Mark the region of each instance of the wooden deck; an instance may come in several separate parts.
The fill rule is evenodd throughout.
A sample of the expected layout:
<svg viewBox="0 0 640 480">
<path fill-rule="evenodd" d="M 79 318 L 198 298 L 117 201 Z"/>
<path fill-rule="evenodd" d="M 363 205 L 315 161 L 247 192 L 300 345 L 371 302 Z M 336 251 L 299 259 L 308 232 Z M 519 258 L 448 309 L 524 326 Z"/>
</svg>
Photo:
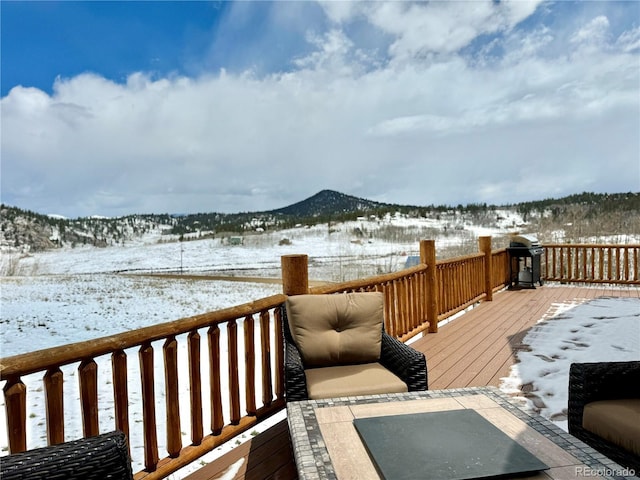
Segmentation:
<svg viewBox="0 0 640 480">
<path fill-rule="evenodd" d="M 297 472 L 290 440 L 287 422 L 283 420 L 251 440 L 242 444 L 223 456 L 200 469 L 187 477 L 188 480 L 237 479 L 256 480 L 271 479 L 278 480 L 297 479 Z"/>
<path fill-rule="evenodd" d="M 498 386 L 501 378 L 509 375 L 509 369 L 515 362 L 515 354 L 522 346 L 522 340 L 529 329 L 541 319 L 549 316 L 562 304 L 581 302 L 604 296 L 640 298 L 640 288 L 636 286 L 626 287 L 592 287 L 546 285 L 535 289 L 510 290 L 496 293 L 492 302 L 484 302 L 448 324 L 441 325 L 437 334 L 428 334 L 411 343 L 413 347 L 426 354 L 430 389 L 441 389 L 491 385 Z M 285 420 L 187 477 L 187 480 L 240 479 L 297 479 L 287 425 Z"/>
<path fill-rule="evenodd" d="M 602 296 L 623 297 L 640 297 L 640 288 L 603 288 L 546 285 L 535 289 L 509 290 L 495 294 L 493 302 L 484 302 L 450 323 L 440 327 L 438 333 L 424 336 L 411 345 L 426 354 L 430 389 L 441 389 L 480 386 L 499 386 L 501 378 L 509 375 L 510 367 L 516 362 L 515 353 L 522 347 L 521 343 L 528 330 L 541 319 L 549 316 L 562 304 L 582 302 Z"/>
</svg>

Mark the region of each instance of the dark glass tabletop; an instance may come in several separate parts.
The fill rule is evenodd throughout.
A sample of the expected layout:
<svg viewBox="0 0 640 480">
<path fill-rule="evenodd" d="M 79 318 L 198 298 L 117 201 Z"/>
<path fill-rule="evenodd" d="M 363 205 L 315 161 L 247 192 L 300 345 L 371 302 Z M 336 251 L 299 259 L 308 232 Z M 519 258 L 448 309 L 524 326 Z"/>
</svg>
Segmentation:
<svg viewBox="0 0 640 480">
<path fill-rule="evenodd" d="M 550 468 L 474 410 L 466 409 L 436 412 L 354 419 L 354 424 L 380 475 L 387 480 L 457 480 L 477 478 L 494 478 L 532 474 L 530 473 Z"/>
</svg>

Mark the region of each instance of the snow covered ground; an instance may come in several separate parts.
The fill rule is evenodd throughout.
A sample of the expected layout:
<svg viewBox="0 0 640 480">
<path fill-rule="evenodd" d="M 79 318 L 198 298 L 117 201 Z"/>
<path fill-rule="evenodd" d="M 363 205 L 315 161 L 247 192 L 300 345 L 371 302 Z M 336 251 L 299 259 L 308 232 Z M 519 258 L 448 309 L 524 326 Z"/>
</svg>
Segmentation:
<svg viewBox="0 0 640 480">
<path fill-rule="evenodd" d="M 104 336 L 252 301 L 281 291 L 280 284 L 183 279 L 124 275 L 114 272 L 180 272 L 211 275 L 279 277 L 281 255 L 302 253 L 309 255 L 311 280 L 341 281 L 402 269 L 408 255 L 418 255 L 418 241 L 384 239 L 369 235 L 354 235 L 357 227 L 366 232 L 372 225 L 366 221 L 342 224 L 329 231 L 326 225 L 244 237 L 244 245 L 230 246 L 216 239 L 183 242 L 161 243 L 147 239 L 107 248 L 80 247 L 21 256 L 13 277 L 0 277 L 0 353 L 2 357 Z M 599 299 L 585 304 L 557 305 L 555 317 L 543 318 L 524 340 L 532 349 L 520 355 L 520 360 L 501 387 L 507 392 L 520 392 L 520 385 L 527 385 L 529 404 L 563 426 L 568 366 L 571 361 L 640 359 L 640 301 L 631 299 Z M 455 235 L 446 234 L 432 235 L 442 227 L 426 223 L 405 225 L 416 230 L 416 238 L 435 238 L 438 249 L 470 242 L 476 245 L 478 235 L 504 236 L 517 220 L 509 219 L 503 227 L 495 229 L 470 228 Z M 28 389 L 29 415 L 28 446 L 32 448 L 43 445 L 44 397 L 40 378 L 30 376 L 24 379 Z M 65 388 L 65 405 L 77 405 L 77 365 L 62 369 L 72 388 Z M 141 408 L 133 403 L 130 411 L 132 445 L 141 445 Z M 67 412 L 71 421 L 64 432 L 69 439 L 82 436 L 79 412 Z M 6 454 L 7 447 L 4 405 L 0 405 L 0 450 Z M 163 418 L 162 374 L 159 370 L 157 419 Z M 111 403 L 109 385 L 103 385 L 99 393 L 100 399 L 108 409 Z M 142 469 L 142 454 L 139 448 L 132 451 L 135 471 Z M 131 381 L 130 398 L 139 398 L 139 382 Z M 98 360 L 100 371 L 111 372 L 107 358 Z M 179 362 L 185 362 L 186 349 L 180 337 Z M 101 430 L 111 429 L 113 421 L 105 417 Z M 208 461 L 225 450 L 220 449 L 202 460 Z M 163 439 L 163 426 L 159 424 L 159 441 Z M 187 399 L 181 401 L 181 408 L 189 408 Z M 243 441 L 253 433 L 249 432 L 238 440 Z M 402 226 L 403 219 L 396 219 L 396 226 Z M 181 429 L 187 433 L 190 427 L 184 424 Z"/>
<path fill-rule="evenodd" d="M 507 393 L 525 397 L 528 406 L 567 431 L 566 411 L 568 400 L 568 387 L 569 367 L 571 363 L 640 360 L 640 298 L 629 298 L 602 297 L 583 303 L 578 302 L 553 305 L 553 314 L 542 319 L 526 335 L 523 342 L 530 349 L 518 353 L 518 363 L 511 367 L 510 376 L 503 379 L 500 389 Z"/>
<path fill-rule="evenodd" d="M 394 271 L 402 267 L 408 254 L 419 254 L 419 239 L 435 239 L 438 250 L 450 247 L 477 247 L 479 235 L 492 235 L 498 238 L 504 237 L 522 223 L 520 216 L 507 212 L 502 212 L 498 223 L 492 228 L 469 225 L 452 226 L 448 220 L 413 219 L 400 216 L 377 220 L 350 221 L 329 226 L 325 224 L 263 233 L 249 233 L 243 236 L 241 246 L 230 246 L 225 238 L 210 238 L 194 241 L 177 242 L 177 236 L 161 235 L 159 231 L 151 232 L 144 237 L 106 248 L 80 246 L 27 255 L 14 253 L 6 248 L 0 259 L 0 276 L 11 270 L 12 275 L 30 276 L 34 275 L 129 272 L 177 272 L 247 275 L 253 272 L 265 276 L 280 276 L 280 256 L 290 254 L 307 254 L 310 258 L 310 277 L 330 281 L 359 278 L 365 274 Z"/>
<path fill-rule="evenodd" d="M 167 322 L 194 315 L 245 303 L 282 292 L 279 284 L 197 280 L 110 274 L 86 274 L 82 275 L 51 275 L 32 277 L 8 277 L 2 279 L 0 327 L 2 331 L 2 342 L 0 346 L 0 355 L 4 357 L 124 332 L 145 326 Z"/>
</svg>

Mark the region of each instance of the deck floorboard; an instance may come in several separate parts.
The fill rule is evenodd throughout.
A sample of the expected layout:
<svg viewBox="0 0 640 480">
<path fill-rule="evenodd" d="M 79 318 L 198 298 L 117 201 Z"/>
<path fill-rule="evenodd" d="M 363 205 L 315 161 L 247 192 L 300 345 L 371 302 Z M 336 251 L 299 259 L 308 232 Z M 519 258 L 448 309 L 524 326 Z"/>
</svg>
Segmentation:
<svg viewBox="0 0 640 480">
<path fill-rule="evenodd" d="M 537 288 L 498 292 L 492 302 L 484 302 L 453 321 L 440 327 L 438 333 L 424 336 L 412 343 L 413 347 L 425 353 L 427 357 L 430 389 L 440 389 L 490 385 L 499 387 L 500 379 L 509 375 L 510 368 L 516 361 L 516 352 L 522 348 L 522 341 L 529 329 L 541 319 L 548 317 L 564 305 L 578 303 L 604 296 L 629 297 L 640 297 L 640 288 L 604 288 L 561 286 L 550 285 Z"/>
<path fill-rule="evenodd" d="M 483 386 L 499 386 L 501 378 L 508 376 L 512 365 L 516 362 L 516 352 L 524 348 L 522 341 L 526 334 L 539 320 L 549 317 L 564 305 L 579 303 L 600 297 L 629 297 L 640 298 L 640 288 L 633 286 L 620 288 L 607 286 L 599 287 L 565 286 L 552 284 L 534 289 L 510 290 L 496 293 L 491 302 L 484 302 L 449 323 L 440 326 L 438 333 L 425 335 L 411 343 L 413 347 L 426 354 L 430 389 L 440 389 Z M 185 480 L 279 479 L 292 480 L 297 478 L 286 420 L 284 420 L 189 476 Z M 238 468 L 241 459 L 243 464 Z"/>
</svg>

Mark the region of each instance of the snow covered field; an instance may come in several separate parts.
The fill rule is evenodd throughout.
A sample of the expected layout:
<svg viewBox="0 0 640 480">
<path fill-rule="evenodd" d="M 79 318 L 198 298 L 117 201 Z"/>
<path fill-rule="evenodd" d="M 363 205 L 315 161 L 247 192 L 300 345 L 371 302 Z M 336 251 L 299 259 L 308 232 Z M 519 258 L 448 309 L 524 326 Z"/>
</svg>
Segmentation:
<svg viewBox="0 0 640 480">
<path fill-rule="evenodd" d="M 128 331 L 141 327 L 165 322 L 241 304 L 281 292 L 280 284 L 171 279 L 115 274 L 86 274 L 82 275 L 51 275 L 32 277 L 11 277 L 2 279 L 2 315 L 0 319 L 2 334 L 1 357 L 9 356 Z"/>
<path fill-rule="evenodd" d="M 264 283 L 163 278 L 120 274 L 115 272 L 178 272 L 242 277 L 253 276 L 276 278 L 280 275 L 280 256 L 288 254 L 309 254 L 310 279 L 332 281 L 353 279 L 401 269 L 408 255 L 418 255 L 419 241 L 395 241 L 354 234 L 356 228 L 370 227 L 369 223 L 351 222 L 329 232 L 326 225 L 244 237 L 243 246 L 229 246 L 217 239 L 167 243 L 158 243 L 154 236 L 120 246 L 99 249 L 83 247 L 33 254 L 20 258 L 16 276 L 0 277 L 0 353 L 2 357 L 104 336 L 244 303 L 281 292 L 279 283 Z M 545 318 L 525 339 L 532 351 L 520 354 L 520 362 L 504 382 L 503 390 L 518 393 L 520 385 L 528 385 L 532 392 L 528 401 L 544 415 L 563 426 L 568 366 L 571 361 L 640 359 L 640 302 L 636 299 L 599 299 L 585 304 L 557 305 L 555 318 Z M 438 249 L 471 242 L 476 245 L 478 235 L 504 236 L 518 219 L 508 219 L 501 228 L 489 229 L 470 228 L 457 235 L 429 235 L 442 228 L 430 223 L 405 225 L 415 230 L 416 238 L 435 238 Z M 44 399 L 40 378 L 26 377 L 29 406 L 35 408 L 29 417 L 28 446 L 32 448 L 43 445 Z M 141 445 L 141 408 L 132 404 L 130 413 L 132 428 L 132 444 Z M 81 436 L 80 414 L 71 411 L 65 433 L 69 439 Z M 0 450 L 7 452 L 4 405 L 0 405 Z M 77 404 L 77 387 L 65 388 L 65 405 Z M 98 394 L 107 407 L 112 403 L 108 384 Z M 134 471 L 140 470 L 142 455 L 140 449 L 133 451 Z M 75 368 L 63 369 L 66 380 L 77 383 Z M 106 358 L 99 361 L 99 370 L 111 371 Z M 130 395 L 136 399 L 138 382 L 131 382 Z M 163 402 L 159 397 L 157 419 L 163 418 Z M 184 361 L 187 349 L 182 341 L 179 360 Z M 103 430 L 112 428 L 113 421 L 106 417 Z M 163 439 L 163 425 L 159 424 L 159 440 Z M 189 408 L 186 398 L 180 408 Z M 158 395 L 164 394 L 159 380 Z M 188 433 L 188 424 L 181 429 Z"/>
<path fill-rule="evenodd" d="M 500 219 L 492 228 L 453 223 L 449 220 L 418 219 L 399 216 L 376 220 L 361 220 L 329 225 L 325 224 L 263 233 L 249 233 L 242 237 L 242 246 L 230 246 L 225 238 L 209 238 L 201 240 L 178 242 L 177 236 L 161 235 L 161 229 L 118 245 L 106 248 L 82 246 L 26 255 L 18 255 L 6 249 L 0 259 L 0 276 L 11 270 L 12 275 L 27 276 L 54 274 L 67 274 L 129 272 L 177 272 L 244 275 L 253 272 L 265 276 L 280 277 L 280 256 L 290 254 L 307 254 L 310 258 L 310 278 L 330 281 L 343 280 L 347 277 L 358 278 L 364 273 L 377 274 L 379 270 L 394 271 L 403 265 L 407 255 L 419 253 L 419 239 L 434 239 L 438 248 L 456 247 L 477 248 L 479 235 L 493 235 L 498 239 L 507 235 L 523 221 L 519 215 L 506 211 L 497 213 Z"/>
</svg>

